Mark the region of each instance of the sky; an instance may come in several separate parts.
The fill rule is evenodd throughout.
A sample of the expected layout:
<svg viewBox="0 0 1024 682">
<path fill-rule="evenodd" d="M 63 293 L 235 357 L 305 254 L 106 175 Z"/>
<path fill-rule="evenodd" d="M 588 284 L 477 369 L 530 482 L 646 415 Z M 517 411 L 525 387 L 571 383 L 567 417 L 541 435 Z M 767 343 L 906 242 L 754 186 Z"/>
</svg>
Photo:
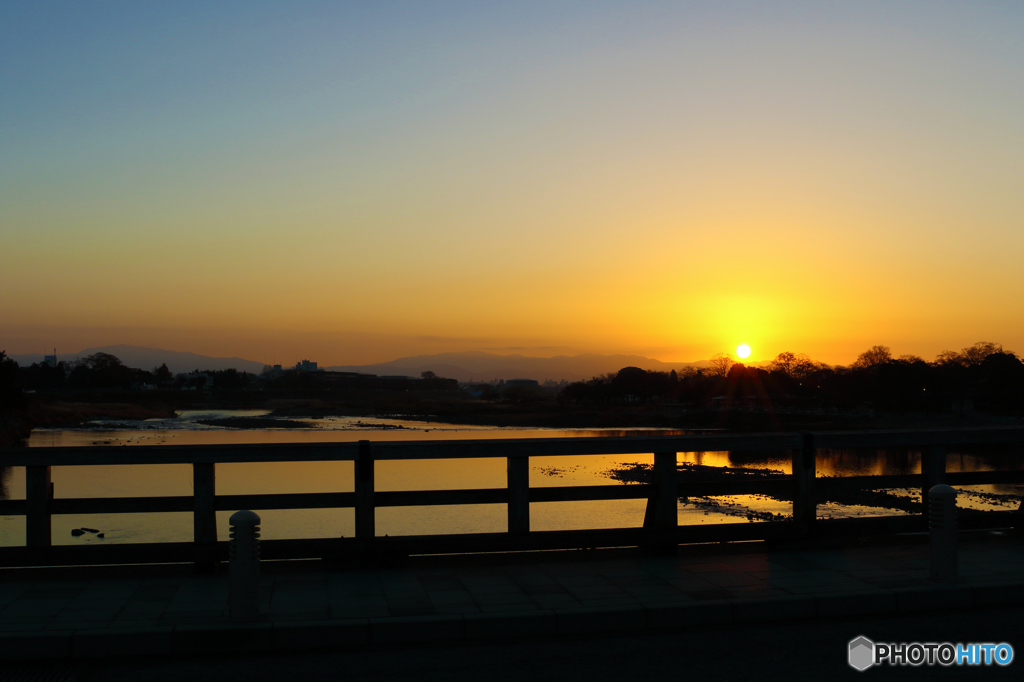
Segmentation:
<svg viewBox="0 0 1024 682">
<path fill-rule="evenodd" d="M 290 364 L 301 358 L 346 365 L 382 362 L 406 355 L 469 350 L 534 355 L 631 352 L 666 361 L 695 361 L 748 344 L 755 362 L 789 351 L 844 365 L 875 343 L 927 358 L 986 339 L 1024 353 L 1024 67 L 1024 4 L 1017 2 L 340 2 L 33 2 L 0 3 L 0 348 L 17 354 L 125 343 Z"/>
</svg>

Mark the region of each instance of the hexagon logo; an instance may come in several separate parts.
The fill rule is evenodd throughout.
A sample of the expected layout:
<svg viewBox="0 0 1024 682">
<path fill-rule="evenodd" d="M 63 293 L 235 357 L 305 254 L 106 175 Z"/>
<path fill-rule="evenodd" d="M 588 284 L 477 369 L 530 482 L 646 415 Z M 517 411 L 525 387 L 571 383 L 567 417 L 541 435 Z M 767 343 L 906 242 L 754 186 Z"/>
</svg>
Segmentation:
<svg viewBox="0 0 1024 682">
<path fill-rule="evenodd" d="M 859 671 L 863 671 L 872 666 L 874 661 L 874 643 L 862 635 L 849 642 L 849 646 L 848 659 L 849 665 Z"/>
</svg>

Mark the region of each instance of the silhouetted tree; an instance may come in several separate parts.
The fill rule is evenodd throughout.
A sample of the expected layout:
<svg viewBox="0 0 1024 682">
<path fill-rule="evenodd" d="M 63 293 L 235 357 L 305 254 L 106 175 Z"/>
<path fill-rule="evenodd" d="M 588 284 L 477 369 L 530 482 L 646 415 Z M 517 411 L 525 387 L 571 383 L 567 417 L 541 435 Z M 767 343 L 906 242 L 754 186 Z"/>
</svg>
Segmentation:
<svg viewBox="0 0 1024 682">
<path fill-rule="evenodd" d="M 62 362 L 52 367 L 46 363 L 34 363 L 28 367 L 22 367 L 20 372 L 22 387 L 29 390 L 49 390 L 60 389 L 64 387 L 66 380 L 65 366 Z"/>
<path fill-rule="evenodd" d="M 22 409 L 25 404 L 25 399 L 19 379 L 19 366 L 17 362 L 7 357 L 5 351 L 0 351 L 0 411 L 9 412 Z"/>
<path fill-rule="evenodd" d="M 819 365 L 813 361 L 805 354 L 797 354 L 787 351 L 779 354 L 774 360 L 769 363 L 767 368 L 769 372 L 777 372 L 791 378 L 801 378 L 819 369 Z"/>
<path fill-rule="evenodd" d="M 152 369 L 155 380 L 161 383 L 172 381 L 174 377 L 172 373 L 167 366 L 165 362 L 160 367 Z"/>
<path fill-rule="evenodd" d="M 559 401 L 564 402 L 568 402 L 579 403 L 588 401 L 592 399 L 591 393 L 586 382 L 573 382 L 561 390 L 559 394 Z"/>
<path fill-rule="evenodd" d="M 138 371 L 127 367 L 115 356 L 100 352 L 89 356 L 80 361 L 68 377 L 68 384 L 74 388 L 99 388 L 103 389 L 118 388 L 129 388 L 137 379 Z"/>
<path fill-rule="evenodd" d="M 533 385 L 507 385 L 502 391 L 501 396 L 503 401 L 513 403 L 534 403 L 543 401 L 547 396 L 541 387 Z"/>
<path fill-rule="evenodd" d="M 936 363 L 941 364 L 947 364 L 954 363 L 965 367 L 969 367 L 981 365 L 989 355 L 1000 353 L 1004 353 L 1002 345 L 990 342 L 978 342 L 971 346 L 958 351 L 943 351 L 936 359 Z"/>
<path fill-rule="evenodd" d="M 724 377 L 728 375 L 730 369 L 735 363 L 730 355 L 723 353 L 718 353 L 709 360 L 710 364 L 709 373 L 714 376 L 719 376 Z"/>
<path fill-rule="evenodd" d="M 1002 411 L 1024 407 L 1024 363 L 1012 353 L 995 352 L 988 355 L 978 367 L 978 374 L 976 390 L 977 396 L 976 400 L 978 405 L 991 410 Z"/>
<path fill-rule="evenodd" d="M 421 373 L 421 378 L 418 382 L 414 382 L 413 389 L 424 390 L 453 391 L 460 390 L 457 379 L 442 378 L 432 371 L 426 371 Z"/>
<path fill-rule="evenodd" d="M 620 370 L 611 381 L 612 392 L 616 400 L 638 401 L 648 402 L 652 400 L 660 399 L 672 392 L 675 383 L 670 375 L 663 372 L 648 371 L 635 367 L 628 367 Z"/>
<path fill-rule="evenodd" d="M 892 358 L 890 348 L 882 345 L 875 345 L 860 355 L 851 367 L 855 369 L 862 369 L 889 362 Z"/>
</svg>

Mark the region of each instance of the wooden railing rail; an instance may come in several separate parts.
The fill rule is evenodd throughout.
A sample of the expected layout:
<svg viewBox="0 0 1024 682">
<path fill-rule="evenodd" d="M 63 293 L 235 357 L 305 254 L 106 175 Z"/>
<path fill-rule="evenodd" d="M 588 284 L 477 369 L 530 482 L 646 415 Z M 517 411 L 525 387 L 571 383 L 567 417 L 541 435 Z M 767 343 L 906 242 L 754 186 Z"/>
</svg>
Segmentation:
<svg viewBox="0 0 1024 682">
<path fill-rule="evenodd" d="M 946 451 L 949 446 L 1024 442 L 1024 427 L 927 430 L 728 434 L 451 441 L 410 441 L 261 445 L 14 448 L 0 450 L 0 466 L 26 466 L 25 500 L 0 500 L 0 515 L 26 515 L 26 547 L 0 549 L 0 565 L 23 565 L 190 560 L 207 569 L 226 552 L 225 543 L 217 538 L 216 511 L 234 510 L 355 508 L 355 539 L 264 541 L 264 557 L 275 558 L 318 556 L 385 546 L 396 552 L 486 551 L 629 545 L 670 547 L 682 542 L 721 541 L 777 537 L 808 538 L 826 533 L 888 532 L 923 528 L 923 515 L 821 521 L 817 517 L 817 500 L 821 494 L 841 490 L 920 486 L 925 503 L 928 489 L 939 483 L 958 485 L 1024 482 L 1024 470 L 946 473 Z M 51 475 L 52 466 L 172 464 L 192 464 L 194 491 L 192 496 L 55 499 Z M 141 512 L 193 512 L 194 542 L 82 547 L 51 547 L 51 515 Z M 354 492 L 291 494 L 223 495 L 216 494 L 216 463 L 354 461 Z M 375 461 L 456 458 L 506 458 L 507 487 L 463 490 L 376 491 Z M 377 538 L 375 512 L 377 507 L 504 503 L 508 514 L 507 533 Z M 530 457 L 654 453 L 652 476 L 647 484 L 529 487 Z M 553 532 L 530 531 L 530 502 L 647 499 L 643 528 Z M 737 494 L 792 495 L 793 522 L 677 526 L 677 497 Z M 792 475 L 753 480 L 682 481 L 677 473 L 677 453 L 723 450 L 787 450 L 792 455 Z M 822 478 L 815 469 L 817 449 L 911 447 L 922 451 L 921 474 Z M 992 512 L 968 517 L 964 527 L 1002 527 L 1021 524 L 1019 512 Z"/>
</svg>

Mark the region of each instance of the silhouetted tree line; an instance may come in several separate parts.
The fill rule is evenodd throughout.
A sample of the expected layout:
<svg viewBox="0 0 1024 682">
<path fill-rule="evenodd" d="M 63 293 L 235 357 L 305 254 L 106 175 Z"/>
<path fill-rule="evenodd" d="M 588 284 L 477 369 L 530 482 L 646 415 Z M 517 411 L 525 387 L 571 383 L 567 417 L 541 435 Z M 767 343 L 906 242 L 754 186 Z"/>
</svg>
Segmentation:
<svg viewBox="0 0 1024 682">
<path fill-rule="evenodd" d="M 715 356 L 708 368 L 687 368 L 679 373 L 654 372 L 632 367 L 567 386 L 559 395 L 561 401 L 580 403 L 670 402 L 697 405 L 745 405 L 769 409 L 780 406 L 857 408 L 866 405 L 883 409 L 925 411 L 963 410 L 970 405 L 990 411 L 1024 410 L 1024 363 L 1014 354 L 993 343 L 983 342 L 959 351 L 944 351 L 932 363 L 915 356 L 893 357 L 888 346 L 875 346 L 862 353 L 850 367 L 831 366 L 811 360 L 805 355 L 785 352 L 763 367 L 745 366 L 724 355 Z"/>
<path fill-rule="evenodd" d="M 5 351 L 0 350 L 0 447 L 11 447 L 29 435 L 32 425 L 25 413 L 27 401 L 20 384 L 19 367 L 15 361 L 7 357 Z M 3 492 L 0 488 L 0 497 Z"/>
<path fill-rule="evenodd" d="M 713 357 L 708 368 L 687 368 L 666 373 L 632 367 L 566 386 L 558 394 L 559 401 L 577 403 L 640 403 L 667 402 L 694 405 L 747 405 L 769 409 L 780 406 L 857 408 L 866 405 L 883 409 L 933 411 L 964 410 L 972 406 L 989 411 L 1024 410 L 1024 365 L 1015 353 L 1003 349 L 999 344 L 985 342 L 957 351 L 944 351 L 932 363 L 915 356 L 893 357 L 888 346 L 875 346 L 862 353 L 850 367 L 825 365 L 802 354 L 782 353 L 764 367 L 746 366 L 723 354 Z M 349 389 L 359 391 L 461 391 L 457 381 L 425 371 L 420 378 L 390 377 L 322 372 L 288 372 L 270 381 L 234 369 L 198 371 L 174 376 L 165 364 L 150 371 L 126 367 L 116 356 L 100 352 L 73 363 L 35 364 L 23 368 L 0 352 L 0 409 L 10 411 L 24 408 L 24 390 L 161 388 L 171 390 L 244 390 L 258 385 L 270 388 Z M 546 401 L 549 391 L 541 386 L 476 386 L 476 393 L 484 399 L 523 403 Z"/>
<path fill-rule="evenodd" d="M 608 374 L 596 377 L 584 382 L 573 383 L 563 389 L 559 396 L 561 400 L 573 402 L 631 402 L 678 401 L 685 387 L 685 382 L 681 382 L 675 370 L 670 373 L 643 370 L 636 367 L 627 367 L 614 374 Z M 694 376 L 703 376 L 699 372 Z"/>
<path fill-rule="evenodd" d="M 267 389 L 295 391 L 319 391 L 330 390 L 350 393 L 357 392 L 444 392 L 461 391 L 457 380 L 441 377 L 431 371 L 422 372 L 420 378 L 404 376 L 380 376 L 347 372 L 315 371 L 300 371 L 293 368 L 275 373 L 264 374 L 262 379 Z"/>
<path fill-rule="evenodd" d="M 101 389 L 130 388 L 134 383 L 148 381 L 155 384 L 156 379 L 153 373 L 127 367 L 115 356 L 105 353 L 96 353 L 78 361 L 70 362 L 60 362 L 52 366 L 46 363 L 35 363 L 27 367 L 19 368 L 18 377 L 21 387 L 28 390 L 93 389 Z"/>
<path fill-rule="evenodd" d="M 27 390 L 54 390 L 133 389 L 156 388 L 170 390 L 201 390 L 228 391 L 243 390 L 257 387 L 287 390 L 314 390 L 335 389 L 410 391 L 460 391 L 458 380 L 441 377 L 432 372 L 424 372 L 420 378 L 404 377 L 381 377 L 348 373 L 287 371 L 261 377 L 232 368 L 223 370 L 195 370 L 189 373 L 173 374 L 165 364 L 151 370 L 146 370 L 127 367 L 117 356 L 101 352 L 73 362 L 61 362 L 53 366 L 42 362 L 19 368 L 13 360 L 7 361 L 13 384 Z"/>
<path fill-rule="evenodd" d="M 495 382 L 463 384 L 462 388 L 474 397 L 486 401 L 519 404 L 526 404 L 546 402 L 559 395 L 564 388 L 568 386 L 569 382 L 565 380 L 558 382 L 548 379 L 542 384 L 538 381 L 531 380 L 514 379 L 509 381 L 501 380 Z"/>
<path fill-rule="evenodd" d="M 194 374 L 204 374 L 208 376 L 212 385 L 212 390 L 242 390 L 253 387 L 256 382 L 256 377 L 252 374 L 245 372 L 241 372 L 234 368 L 230 368 L 223 370 L 208 370 L 201 372 L 196 371 Z"/>
<path fill-rule="evenodd" d="M 421 379 L 417 382 L 413 380 L 408 384 L 409 388 L 421 390 L 448 391 L 459 390 L 460 388 L 457 380 L 441 377 L 432 371 L 425 371 L 421 373 Z"/>
<path fill-rule="evenodd" d="M 192 387 L 203 388 L 211 387 L 215 390 L 237 390 L 249 387 L 253 381 L 253 375 L 233 369 L 197 371 L 187 374 L 174 375 L 165 364 L 151 370 L 145 370 L 127 367 L 117 356 L 100 352 L 74 362 L 60 362 L 53 366 L 46 363 L 35 363 L 27 367 L 20 367 L 13 361 L 8 360 L 14 367 L 15 381 L 20 388 L 27 390 L 52 390 L 71 389 L 78 390 L 151 388 L 180 389 Z"/>
<path fill-rule="evenodd" d="M 5 351 L 0 351 L 0 415 L 6 414 L 23 409 L 25 405 L 25 397 L 21 386 L 18 363 L 7 357 Z"/>
</svg>

